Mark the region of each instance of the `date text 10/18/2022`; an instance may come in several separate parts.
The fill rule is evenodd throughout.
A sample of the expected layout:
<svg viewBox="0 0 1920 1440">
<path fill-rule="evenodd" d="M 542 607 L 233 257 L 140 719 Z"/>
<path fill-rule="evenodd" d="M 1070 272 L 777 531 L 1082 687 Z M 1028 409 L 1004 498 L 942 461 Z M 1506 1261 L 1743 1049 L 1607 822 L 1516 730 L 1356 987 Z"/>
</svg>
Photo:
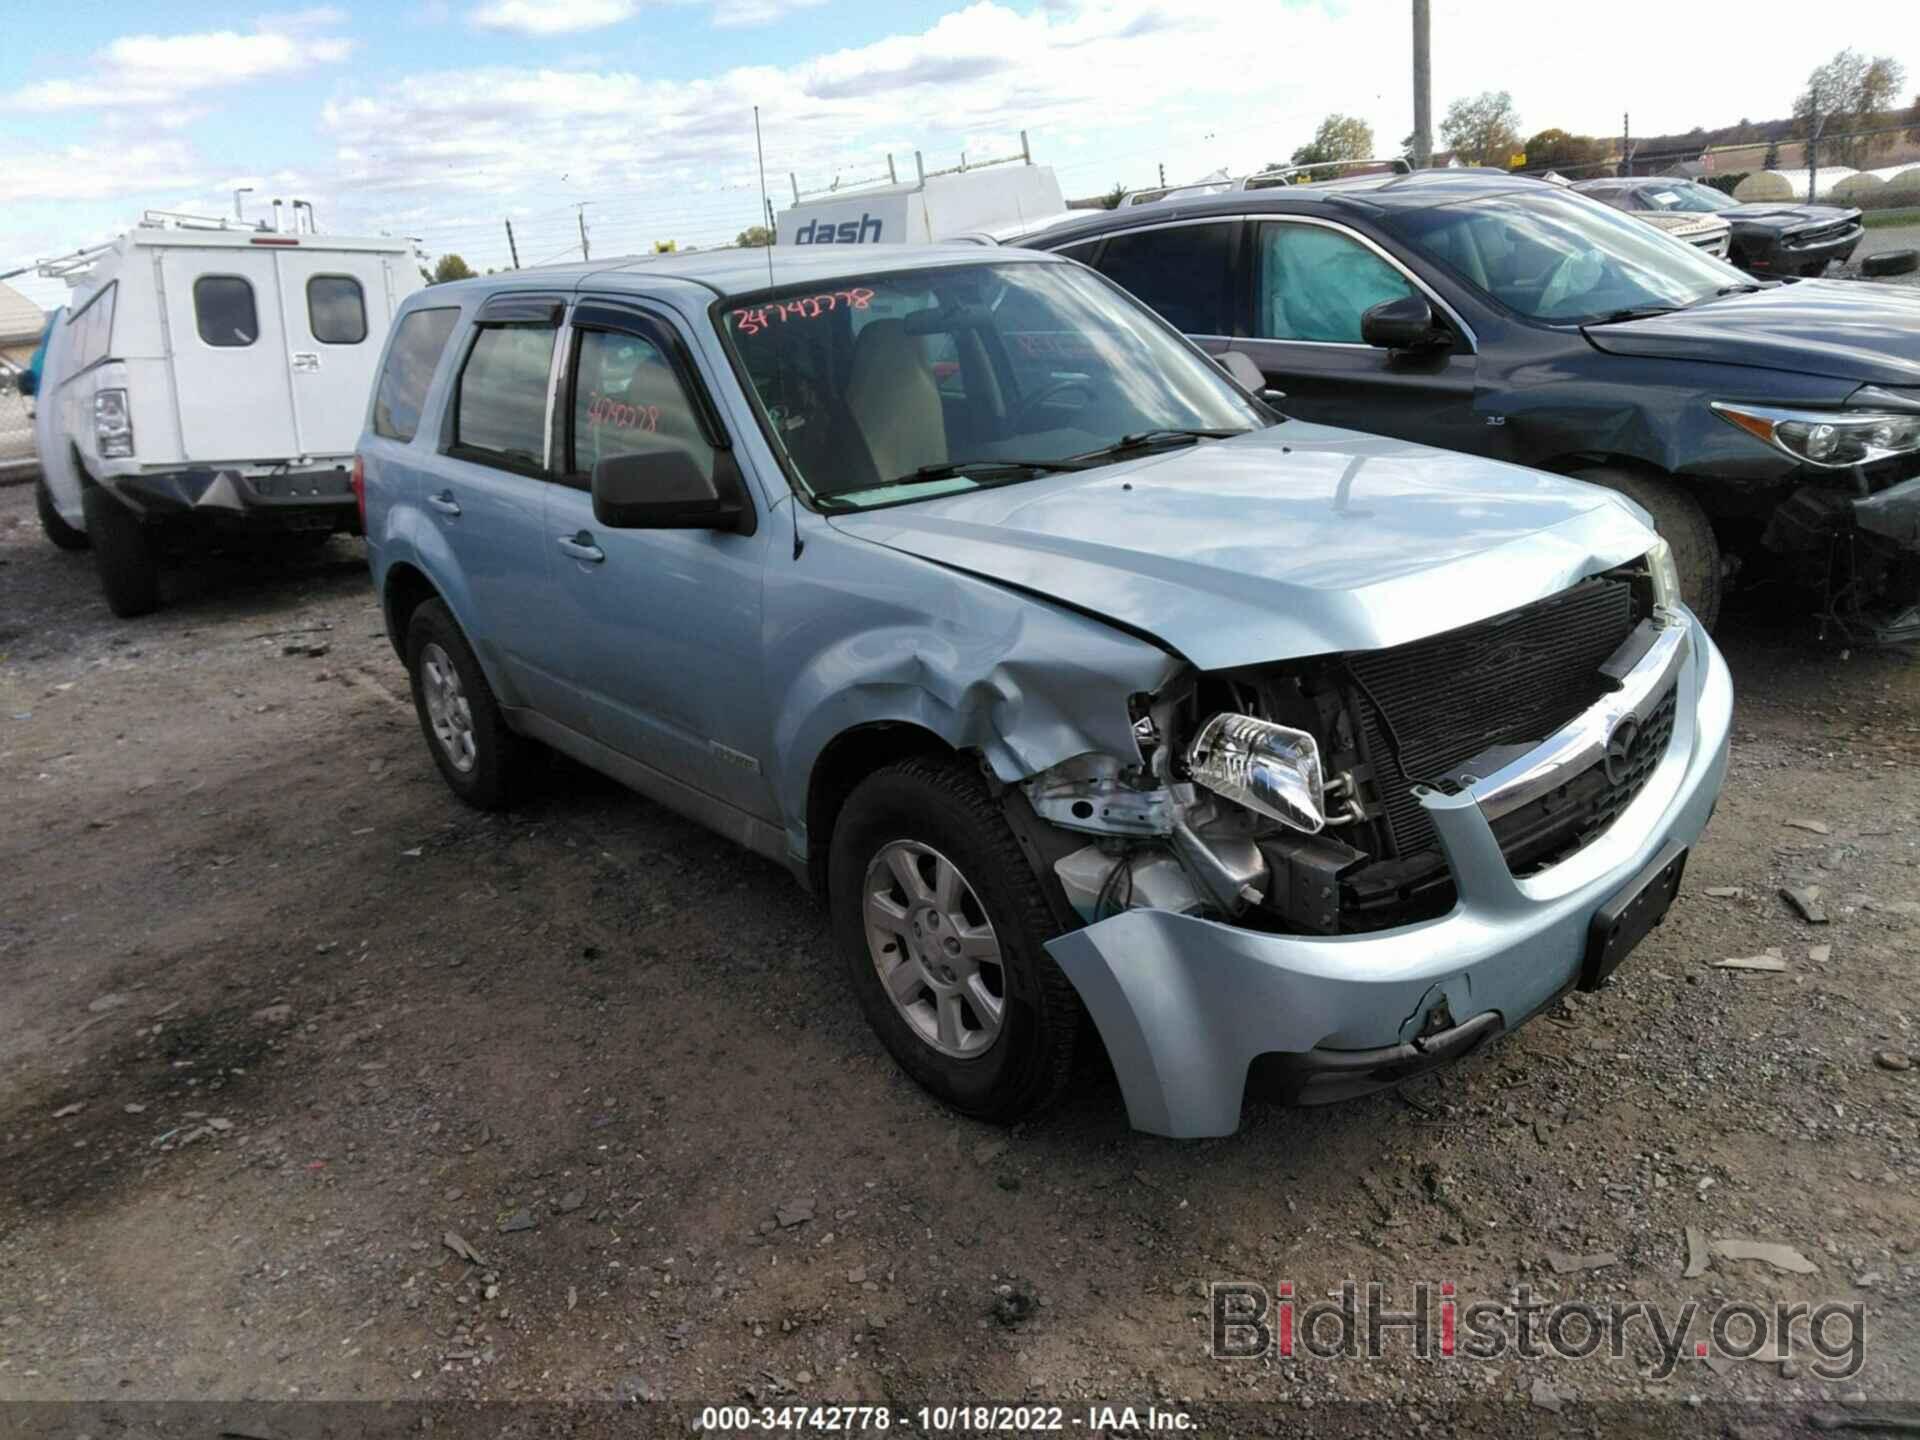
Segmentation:
<svg viewBox="0 0 1920 1440">
<path fill-rule="evenodd" d="M 1094 1404 L 1070 1408 L 1056 1405 L 955 1404 L 895 1409 L 885 1405 L 709 1406 L 701 1411 L 699 1429 L 706 1432 L 739 1433 L 774 1431 L 887 1431 L 898 1425 L 930 1433 L 1029 1433 L 1054 1431 L 1191 1433 L 1197 1426 L 1189 1412 L 1153 1406 Z"/>
</svg>

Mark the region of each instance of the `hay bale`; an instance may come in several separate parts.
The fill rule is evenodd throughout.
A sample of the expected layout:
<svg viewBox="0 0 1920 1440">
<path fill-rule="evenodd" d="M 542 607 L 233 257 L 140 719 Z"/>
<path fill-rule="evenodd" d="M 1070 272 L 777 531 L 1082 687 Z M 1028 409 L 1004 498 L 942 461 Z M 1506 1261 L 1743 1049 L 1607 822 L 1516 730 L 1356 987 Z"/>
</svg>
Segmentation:
<svg viewBox="0 0 1920 1440">
<path fill-rule="evenodd" d="M 1862 171 L 1846 177 L 1837 182 L 1828 193 L 1835 200 L 1859 200 L 1868 198 L 1886 187 L 1887 182 L 1872 172 Z"/>
<path fill-rule="evenodd" d="M 1752 172 L 1735 187 L 1734 198 L 1741 202 L 1789 202 L 1797 199 L 1797 192 L 1793 184 L 1782 172 L 1769 170 Z"/>
<path fill-rule="evenodd" d="M 1914 166 L 1901 171 L 1888 180 L 1882 193 L 1889 197 L 1897 197 L 1910 203 L 1920 203 L 1920 166 Z"/>
</svg>

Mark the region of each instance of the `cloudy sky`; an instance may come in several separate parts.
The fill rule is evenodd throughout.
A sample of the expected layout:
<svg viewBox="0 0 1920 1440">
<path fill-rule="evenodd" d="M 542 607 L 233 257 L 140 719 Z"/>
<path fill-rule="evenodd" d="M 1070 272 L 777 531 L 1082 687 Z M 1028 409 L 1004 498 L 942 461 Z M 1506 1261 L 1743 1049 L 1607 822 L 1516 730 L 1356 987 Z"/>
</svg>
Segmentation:
<svg viewBox="0 0 1920 1440">
<path fill-rule="evenodd" d="M 0 271 L 107 237 L 150 206 L 230 214 L 234 187 L 252 184 L 252 215 L 275 195 L 312 200 L 324 229 L 415 235 L 432 255 L 457 250 L 479 269 L 508 263 L 503 218 L 512 216 L 524 265 L 578 255 L 581 203 L 596 256 L 629 253 L 660 241 L 723 243 L 759 215 L 751 110 L 760 105 L 776 207 L 796 172 L 803 187 L 874 175 L 922 150 L 930 167 L 1012 152 L 1022 127 L 1070 196 L 1213 170 L 1243 171 L 1288 154 L 1329 110 L 1361 114 L 1388 148 L 1410 130 L 1408 0 L 372 0 L 278 11 L 206 0 L 97 0 L 93 3 L 15 5 L 0 26 Z M 1513 0 L 1433 0 L 1435 120 L 1451 97 L 1508 88 L 1527 133 L 1553 124 L 1579 133 L 1616 133 L 1625 109 L 1639 134 L 1785 115 L 1811 66 L 1842 45 L 1897 56 L 1920 91 L 1920 34 L 1912 0 L 1857 0 L 1805 42 L 1805 7 L 1780 5 L 1782 25 L 1692 0 L 1623 0 L 1577 8 Z M 59 285 L 16 279 L 41 304 L 59 303 Z"/>
</svg>

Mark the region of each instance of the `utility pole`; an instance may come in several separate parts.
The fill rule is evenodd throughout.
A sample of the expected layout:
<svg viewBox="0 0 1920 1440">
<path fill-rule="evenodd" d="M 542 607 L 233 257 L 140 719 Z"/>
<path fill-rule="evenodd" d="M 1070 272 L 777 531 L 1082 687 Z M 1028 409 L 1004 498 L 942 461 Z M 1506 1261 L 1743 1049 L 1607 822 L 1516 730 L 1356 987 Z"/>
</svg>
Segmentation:
<svg viewBox="0 0 1920 1440">
<path fill-rule="evenodd" d="M 1163 188 L 1166 184 L 1164 162 L 1159 162 L 1158 167 L 1158 173 L 1159 183 Z"/>
<path fill-rule="evenodd" d="M 577 207 L 579 230 L 582 248 L 583 261 L 590 261 L 590 249 L 587 228 L 585 224 L 584 213 L 585 205 L 591 202 L 579 202 Z"/>
<path fill-rule="evenodd" d="M 1623 173 L 1630 176 L 1633 172 L 1632 167 L 1632 148 L 1630 134 L 1630 112 L 1623 112 L 1622 147 L 1622 157 Z"/>
<path fill-rule="evenodd" d="M 1817 185 L 1817 150 L 1824 124 L 1821 108 L 1820 93 L 1816 84 L 1810 91 L 1811 112 L 1809 119 L 1806 153 L 1808 180 L 1807 204 L 1814 203 Z"/>
<path fill-rule="evenodd" d="M 1412 76 L 1414 121 L 1412 148 L 1412 163 L 1417 170 L 1430 167 L 1432 159 L 1430 60 L 1430 0 L 1412 0 L 1413 42 L 1413 72 Z"/>
<path fill-rule="evenodd" d="M 505 218 L 504 223 L 513 267 L 516 271 L 520 268 L 514 234 L 510 218 Z"/>
</svg>

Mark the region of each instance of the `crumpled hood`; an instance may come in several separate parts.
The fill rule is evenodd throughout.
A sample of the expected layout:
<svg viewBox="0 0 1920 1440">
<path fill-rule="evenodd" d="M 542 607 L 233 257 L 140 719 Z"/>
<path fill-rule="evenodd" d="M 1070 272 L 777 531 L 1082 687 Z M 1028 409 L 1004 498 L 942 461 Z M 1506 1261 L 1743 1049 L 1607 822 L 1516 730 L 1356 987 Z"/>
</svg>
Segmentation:
<svg viewBox="0 0 1920 1440">
<path fill-rule="evenodd" d="M 833 516 L 831 523 L 845 533 L 1041 595 L 1147 634 L 1208 670 L 1331 652 L 1391 646 L 1479 620 L 1559 591 L 1585 576 L 1633 559 L 1653 542 L 1635 506 L 1599 488 L 1502 463 L 1292 420 L 1253 434 L 1119 464 L 858 514 Z"/>
<path fill-rule="evenodd" d="M 1586 326 L 1585 335 L 1598 349 L 1611 354 L 1753 366 L 1884 385 L 1920 386 L 1920 289 L 1846 281 L 1803 280 L 1755 292 L 1731 295 L 1668 314 L 1614 324 Z"/>
</svg>

